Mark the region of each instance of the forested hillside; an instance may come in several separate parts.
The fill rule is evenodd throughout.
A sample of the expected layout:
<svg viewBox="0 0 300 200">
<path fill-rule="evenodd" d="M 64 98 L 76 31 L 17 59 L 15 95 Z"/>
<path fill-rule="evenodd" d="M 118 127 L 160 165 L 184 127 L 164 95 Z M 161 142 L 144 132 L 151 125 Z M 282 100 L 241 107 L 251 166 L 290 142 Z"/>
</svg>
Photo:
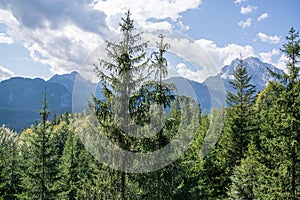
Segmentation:
<svg viewBox="0 0 300 200">
<path fill-rule="evenodd" d="M 289 199 L 293 200 L 300 199 L 300 81 L 299 72 L 300 46 L 299 33 L 292 27 L 281 50 L 287 59 L 287 73 L 269 70 L 269 75 L 274 78 L 260 91 L 253 86 L 242 56 L 236 63 L 234 78 L 229 82 L 231 89 L 225 94 L 229 107 L 213 109 L 209 112 L 202 112 L 195 99 L 175 94 L 176 88 L 173 84 L 162 82 L 168 73 L 165 53 L 173 47 L 164 42 L 164 35 L 157 37 L 157 46 L 149 60 L 146 56 L 146 44 L 140 40 L 140 33 L 135 33 L 134 24 L 128 11 L 120 24 L 122 39 L 119 43 L 107 42 L 107 49 L 108 60 L 100 60 L 95 65 L 95 72 L 103 84 L 103 100 L 93 96 L 88 109 L 84 112 L 71 114 L 66 113 L 49 120 L 53 113 L 49 110 L 48 93 L 46 88 L 40 106 L 40 123 L 35 124 L 18 134 L 3 125 L 0 129 L 0 199 L 156 199 Z M 145 153 L 158 151 L 175 140 L 185 141 L 190 135 L 194 135 L 186 150 L 176 159 L 174 153 L 165 158 L 165 154 L 159 154 L 152 160 L 129 163 L 131 158 L 115 152 Z M 112 155 L 100 148 L 110 148 L 109 143 L 91 147 L 90 143 L 100 144 L 104 137 L 120 148 L 114 150 Z M 151 166 L 152 163 L 159 164 L 159 160 L 169 164 L 163 167 Z M 152 80 L 148 79 L 147 71 L 152 72 Z M 159 127 L 154 135 L 149 134 L 151 130 Z M 186 146 L 174 145 L 179 151 Z M 168 114 L 165 118 L 161 118 L 163 110 Z M 147 162 L 151 167 L 140 165 Z M 101 162 L 104 158 L 112 162 Z M 149 137 L 142 137 L 145 133 Z"/>
</svg>

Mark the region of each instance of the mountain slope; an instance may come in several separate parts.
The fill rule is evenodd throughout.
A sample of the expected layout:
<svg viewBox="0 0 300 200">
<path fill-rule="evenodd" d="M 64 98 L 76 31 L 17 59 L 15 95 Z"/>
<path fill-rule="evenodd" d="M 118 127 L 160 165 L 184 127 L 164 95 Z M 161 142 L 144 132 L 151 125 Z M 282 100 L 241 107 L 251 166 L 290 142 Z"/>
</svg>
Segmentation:
<svg viewBox="0 0 300 200">
<path fill-rule="evenodd" d="M 207 113 L 209 113 L 211 108 L 220 108 L 224 106 L 225 93 L 225 89 L 223 86 L 223 80 L 217 77 L 216 76 L 212 82 L 207 82 L 201 83 L 180 77 L 173 77 L 165 81 L 168 82 L 173 83 L 176 87 L 177 94 L 180 95 L 188 96 L 195 100 L 198 100 L 201 107 L 201 111 Z"/>
<path fill-rule="evenodd" d="M 18 77 L 0 82 L 0 125 L 5 124 L 18 131 L 31 125 L 40 120 L 39 111 L 42 107 L 43 93 L 46 87 L 47 93 L 47 97 L 49 101 L 49 111 L 58 115 L 67 112 L 79 112 L 86 108 L 88 99 L 89 101 L 93 93 L 99 98 L 103 98 L 101 84 L 96 85 L 84 79 L 76 71 L 69 74 L 59 75 L 55 75 L 47 81 L 40 79 L 18 78 Z M 234 59 L 231 64 L 223 67 L 218 75 L 208 78 L 202 83 L 200 83 L 179 77 L 173 77 L 166 81 L 174 83 L 179 94 L 190 96 L 200 102 L 202 112 L 209 113 L 211 108 L 220 108 L 226 105 L 226 91 L 232 91 L 228 80 L 232 80 L 234 70 L 238 63 L 239 59 Z M 249 74 L 252 78 L 251 83 L 257 86 L 257 91 L 261 90 L 265 87 L 269 80 L 273 80 L 267 69 L 268 68 L 278 73 L 283 72 L 272 65 L 262 62 L 257 58 L 250 57 L 243 60 Z"/>
<path fill-rule="evenodd" d="M 282 73 L 282 70 L 281 70 L 270 64 L 262 62 L 257 58 L 253 57 L 249 57 L 245 59 L 244 58 L 243 63 L 246 67 L 249 75 L 252 76 L 250 83 L 256 86 L 256 91 L 260 91 L 266 86 L 268 82 L 274 80 L 274 79 L 270 74 L 268 70 L 269 69 L 277 73 Z M 233 60 L 230 65 L 227 65 L 222 68 L 220 73 L 219 75 L 222 79 L 227 80 L 232 80 L 234 71 L 239 62 L 239 61 L 238 57 L 237 59 Z"/>
<path fill-rule="evenodd" d="M 80 93 L 85 101 L 81 101 L 80 107 L 82 108 L 86 107 L 86 102 L 94 88 L 94 84 L 85 80 L 79 76 L 77 72 L 69 74 L 53 76 L 50 80 L 46 81 L 38 78 L 34 79 L 16 77 L 0 82 L 0 125 L 5 124 L 18 131 L 31 125 L 40 120 L 39 111 L 42 106 L 41 101 L 44 99 L 43 94 L 46 88 L 48 104 L 48 109 L 52 115 L 56 114 L 59 115 L 65 112 L 72 112 L 72 104 L 73 86 L 76 81 L 78 85 L 80 85 L 83 92 Z"/>
<path fill-rule="evenodd" d="M 246 66 L 248 74 L 252 77 L 250 81 L 250 83 L 256 86 L 256 91 L 257 93 L 263 89 L 268 83 L 270 81 L 276 80 L 270 74 L 268 70 L 269 69 L 277 73 L 283 73 L 283 71 L 270 64 L 260 61 L 260 59 L 253 57 L 249 57 L 243 60 L 243 64 Z M 208 84 L 209 85 L 222 94 L 218 100 L 218 101 L 222 102 L 226 102 L 226 95 L 227 91 L 234 92 L 229 83 L 229 80 L 233 80 L 234 78 L 234 72 L 239 62 L 239 61 L 238 57 L 237 59 L 233 60 L 230 65 L 227 65 L 222 68 L 220 73 L 218 75 L 210 77 L 207 78 L 204 83 Z M 220 79 L 224 82 L 223 83 L 225 90 L 222 88 L 218 88 L 214 87 L 214 83 L 215 81 L 219 81 Z"/>
</svg>

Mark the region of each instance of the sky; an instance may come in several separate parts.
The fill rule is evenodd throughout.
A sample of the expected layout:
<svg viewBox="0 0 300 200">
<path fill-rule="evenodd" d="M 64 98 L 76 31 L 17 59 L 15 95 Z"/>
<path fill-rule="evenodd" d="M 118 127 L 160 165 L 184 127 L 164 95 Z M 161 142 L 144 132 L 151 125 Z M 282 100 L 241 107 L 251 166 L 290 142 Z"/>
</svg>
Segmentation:
<svg viewBox="0 0 300 200">
<path fill-rule="evenodd" d="M 37 77 L 48 79 L 55 74 L 63 74 L 75 71 L 82 71 L 85 60 L 113 35 L 120 33 L 118 25 L 126 10 L 130 9 L 137 30 L 160 29 L 177 32 L 182 38 L 170 42 L 172 52 L 195 63 L 198 67 L 191 69 L 187 67 L 185 62 L 177 62 L 171 63 L 180 75 L 201 82 L 208 76 L 217 74 L 224 65 L 228 65 L 233 60 L 241 55 L 245 58 L 251 56 L 258 57 L 263 61 L 274 65 L 281 69 L 285 69 L 286 58 L 280 51 L 291 26 L 300 32 L 300 0 L 142 0 L 74 0 L 70 1 L 62 0 L 0 0 L 0 81 L 16 76 L 33 78 Z"/>
</svg>

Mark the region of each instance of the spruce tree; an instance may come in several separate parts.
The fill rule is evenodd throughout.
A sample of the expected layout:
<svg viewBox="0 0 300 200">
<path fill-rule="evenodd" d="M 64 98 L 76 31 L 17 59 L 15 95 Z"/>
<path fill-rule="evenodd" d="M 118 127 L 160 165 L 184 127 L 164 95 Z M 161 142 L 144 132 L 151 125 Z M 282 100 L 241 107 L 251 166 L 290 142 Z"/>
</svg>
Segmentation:
<svg viewBox="0 0 300 200">
<path fill-rule="evenodd" d="M 43 107 L 40 113 L 41 117 L 41 121 L 37 127 L 32 127 L 31 130 L 25 131 L 21 134 L 22 137 L 23 139 L 21 143 L 22 171 L 22 182 L 21 180 L 22 193 L 18 197 L 22 199 L 52 199 L 56 196 L 56 192 L 54 189 L 54 184 L 56 180 L 58 160 L 57 149 L 56 151 L 55 146 L 52 140 L 51 127 L 48 119 L 50 113 L 47 111 L 48 105 L 46 90 L 44 93 Z"/>
<path fill-rule="evenodd" d="M 254 117 L 253 104 L 255 96 L 255 85 L 250 84 L 251 76 L 249 76 L 246 68 L 241 57 L 234 71 L 234 79 L 229 81 L 230 85 L 234 92 L 227 91 L 227 102 L 230 107 L 225 109 L 226 115 L 222 134 L 214 148 L 204 159 L 204 179 L 206 184 L 211 185 L 207 187 L 207 194 L 211 198 L 225 198 L 228 196 L 224 188 L 228 188 L 231 183 L 230 177 L 232 174 L 234 166 L 239 165 L 240 161 L 244 158 L 249 143 L 255 136 L 253 120 Z"/>
<path fill-rule="evenodd" d="M 96 67 L 96 72 L 98 76 L 103 83 L 104 88 L 103 93 L 106 99 L 105 101 L 95 98 L 94 99 L 96 114 L 102 127 L 108 132 L 108 136 L 119 146 L 124 149 L 128 149 L 130 145 L 130 140 L 127 136 L 126 130 L 128 130 L 130 121 L 128 104 L 130 97 L 133 93 L 141 84 L 146 78 L 141 76 L 148 63 L 148 59 L 146 59 L 146 53 L 145 49 L 147 46 L 147 42 L 141 42 L 141 37 L 139 33 L 137 34 L 134 33 L 135 30 L 130 11 L 128 11 L 120 24 L 122 39 L 119 43 L 107 42 L 107 54 L 109 58 L 109 61 L 104 60 L 100 60 L 100 65 Z M 121 166 L 122 170 L 120 173 L 120 181 L 119 185 L 120 199 L 126 199 L 126 185 L 125 158 L 121 157 L 119 165 Z M 117 113 L 112 114 L 112 106 L 114 106 L 114 109 Z M 119 103 L 112 105 L 112 100 Z"/>
<path fill-rule="evenodd" d="M 267 174 L 268 170 L 260 161 L 260 153 L 253 142 L 248 145 L 248 149 L 245 158 L 241 159 L 240 165 L 235 166 L 233 173 L 230 178 L 232 182 L 228 191 L 229 199 L 242 199 L 249 200 L 260 199 L 264 199 L 268 198 L 268 191 L 267 189 L 268 185 L 268 181 Z"/>
<path fill-rule="evenodd" d="M 234 92 L 227 92 L 227 102 L 231 107 L 227 116 L 227 126 L 230 136 L 229 136 L 232 142 L 231 146 L 232 148 L 231 150 L 234 157 L 233 160 L 238 161 L 242 158 L 246 150 L 248 144 L 251 138 L 251 132 L 253 128 L 251 124 L 253 113 L 251 106 L 253 103 L 255 96 L 255 85 L 250 84 L 251 76 L 249 76 L 246 67 L 243 62 L 243 58 L 240 58 L 239 62 L 234 72 L 234 80 L 229 81 L 230 84 Z"/>
<path fill-rule="evenodd" d="M 76 162 L 78 158 L 80 149 L 78 143 L 80 142 L 78 138 L 69 130 L 68 129 L 67 139 L 64 145 L 63 154 L 62 152 L 62 157 L 60 158 L 58 177 L 59 178 L 55 186 L 57 187 L 58 193 L 58 197 L 64 199 L 76 199 L 78 186 L 80 185 L 78 171 L 78 163 Z"/>
</svg>

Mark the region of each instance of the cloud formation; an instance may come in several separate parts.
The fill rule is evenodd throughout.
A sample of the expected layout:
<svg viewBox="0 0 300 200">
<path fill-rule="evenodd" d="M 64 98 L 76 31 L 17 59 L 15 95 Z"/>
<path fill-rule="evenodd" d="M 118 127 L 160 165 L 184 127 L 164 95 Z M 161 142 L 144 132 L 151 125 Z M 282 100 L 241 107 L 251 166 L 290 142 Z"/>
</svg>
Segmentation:
<svg viewBox="0 0 300 200">
<path fill-rule="evenodd" d="M 273 35 L 275 36 L 269 36 L 261 32 L 260 31 L 257 35 L 258 38 L 263 42 L 274 44 L 276 44 L 280 43 L 280 39 L 281 40 L 279 36 Z"/>
<path fill-rule="evenodd" d="M 268 52 L 263 52 L 259 53 L 260 56 L 263 62 L 274 64 L 272 60 L 272 57 L 275 55 L 279 55 L 280 51 L 277 49 L 272 49 L 272 51 Z"/>
<path fill-rule="evenodd" d="M 248 0 L 235 0 L 234 3 L 237 4 L 241 4 L 242 2 L 246 2 Z"/>
<path fill-rule="evenodd" d="M 232 43 L 224 46 L 219 46 L 214 42 L 210 40 L 204 39 L 197 40 L 193 41 L 179 35 L 179 38 L 172 38 L 166 37 L 165 42 L 171 45 L 170 52 L 173 54 L 175 54 L 186 62 L 193 66 L 193 70 L 182 65 L 177 66 L 177 70 L 181 70 L 180 75 L 186 78 L 190 78 L 193 80 L 200 82 L 204 81 L 207 77 L 217 75 L 222 67 L 231 63 L 234 59 L 238 58 L 241 54 L 245 57 L 256 56 L 253 47 L 248 45 L 244 46 Z M 153 41 L 157 41 L 157 36 L 149 35 L 151 36 L 146 36 L 146 40 Z"/>
<path fill-rule="evenodd" d="M 13 0 L 10 5 L 9 1 L 6 5 L 0 5 L 0 23 L 4 24 L 7 28 L 5 35 L 11 38 L 16 42 L 21 43 L 29 52 L 31 57 L 35 62 L 39 62 L 49 67 L 52 72 L 60 74 L 79 69 L 81 64 L 89 53 L 96 48 L 97 44 L 105 40 L 100 36 L 109 35 L 110 31 L 105 24 L 104 14 L 99 11 L 95 11 L 87 2 L 81 0 L 71 1 L 39 1 L 29 4 L 23 1 L 15 1 Z"/>
<path fill-rule="evenodd" d="M 196 8 L 201 4 L 201 0 L 192 0 L 184 1 L 178 0 L 170 1 L 166 0 L 162 1 L 158 0 L 139 1 L 129 0 L 131 1 L 116 0 L 106 1 L 82 0 L 66 1 L 62 0 L 48 1 L 33 0 L 29 3 L 25 1 L 11 0 L 0 4 L 0 24 L 4 24 L 6 27 L 6 33 L 0 33 L 0 43 L 13 43 L 11 42 L 21 43 L 29 52 L 31 57 L 35 62 L 39 62 L 49 67 L 51 72 L 61 74 L 80 69 L 83 61 L 100 45 L 107 39 L 116 34 L 119 29 L 118 25 L 126 10 L 130 9 L 134 10 L 133 18 L 137 27 L 142 28 L 153 28 L 172 29 L 174 25 L 181 29 L 188 29 L 188 26 L 184 25 L 181 20 L 181 14 L 187 10 Z"/>
<path fill-rule="evenodd" d="M 8 69 L 1 66 L 0 67 L 0 81 L 2 81 L 11 77 L 15 75 L 12 71 Z"/>
<path fill-rule="evenodd" d="M 208 54 L 213 61 L 214 61 L 218 68 L 219 69 L 225 65 L 229 65 L 234 59 L 238 58 L 241 54 L 246 58 L 246 57 L 255 56 L 255 52 L 252 46 L 247 45 L 245 46 L 240 45 L 232 43 L 227 45 L 223 47 L 217 46 L 213 41 L 209 40 L 201 39 L 202 40 L 197 40 L 196 42 L 201 48 L 205 49 Z"/>
<path fill-rule="evenodd" d="M 252 20 L 253 19 L 249 18 L 245 21 L 240 21 L 238 24 L 239 26 L 243 28 L 250 27 L 252 22 Z"/>
<path fill-rule="evenodd" d="M 112 0 L 108 1 L 100 0 L 78 0 L 70 1 L 60 0 L 48 1 L 32 0 L 30 4 L 26 1 L 12 0 L 0 4 L 0 24 L 6 25 L 6 33 L 0 33 L 0 43 L 22 43 L 25 48 L 29 51 L 31 57 L 35 62 L 39 62 L 49 67 L 52 72 L 56 74 L 61 74 L 81 69 L 82 64 L 91 53 L 119 30 L 118 25 L 126 10 L 130 8 L 133 12 L 132 16 L 137 27 L 146 29 L 157 28 L 171 30 L 175 28 L 189 29 L 182 21 L 182 14 L 186 11 L 192 9 L 197 9 L 201 4 L 203 0 L 150 0 L 142 1 L 130 0 L 126 1 L 122 0 Z M 243 46 L 232 43 L 222 47 L 216 45 L 213 41 L 204 39 L 193 41 L 183 39 L 179 39 L 166 41 L 171 43 L 171 49 L 182 55 L 186 56 L 189 61 L 203 67 L 204 71 L 198 70 L 202 75 L 201 77 L 193 75 L 198 81 L 208 76 L 216 75 L 222 66 L 230 64 L 232 60 L 238 57 L 242 53 L 244 57 L 255 56 L 253 48 L 249 45 Z M 275 43 L 278 36 L 268 36 L 260 32 L 257 36 L 263 41 Z M 252 22 L 251 17 L 245 21 L 241 21 L 237 24 L 243 28 L 250 27 Z M 240 10 L 245 14 L 250 13 L 257 7 L 253 6 L 247 6 Z M 246 0 L 235 0 L 236 5 Z M 262 54 L 265 58 L 267 60 L 268 54 Z M 152 41 L 158 41 L 156 36 Z M 182 65 L 177 69 L 184 69 Z"/>
<path fill-rule="evenodd" d="M 8 36 L 6 36 L 8 35 L 4 33 L 0 33 L 0 45 L 1 43 L 8 44 L 12 44 L 13 43 L 13 39 Z"/>
<path fill-rule="evenodd" d="M 184 0 L 186 1 L 178 0 L 171 0 L 173 1 L 165 0 L 152 0 L 140 1 L 132 0 L 128 1 L 120 0 L 114 0 L 106 1 L 100 0 L 94 2 L 94 9 L 98 10 L 105 13 L 106 17 L 106 23 L 113 29 L 117 29 L 120 18 L 127 9 L 134 10 L 133 17 L 138 26 L 144 28 L 153 28 L 172 29 L 172 24 L 168 20 L 179 23 L 179 25 L 183 25 L 180 19 L 181 17 L 181 13 L 186 11 L 190 9 L 194 9 L 198 8 L 201 4 L 203 0 Z"/>
<path fill-rule="evenodd" d="M 244 14 L 249 14 L 253 12 L 253 10 L 258 9 L 256 8 L 258 7 L 249 5 L 245 7 L 242 6 L 240 12 L 240 13 L 246 15 Z"/>
<path fill-rule="evenodd" d="M 47 25 L 52 29 L 56 29 L 64 25 L 66 22 L 74 24 L 85 31 L 94 32 L 101 34 L 101 28 L 105 27 L 105 24 L 103 24 L 105 16 L 104 13 L 93 9 L 92 5 L 91 7 L 92 0 L 75 0 L 71 1 L 59 0 L 48 1 L 32 0 L 29 3 L 25 1 L 13 0 L 8 1 L 2 6 L 5 10 L 9 10 L 20 23 L 23 26 L 30 29 L 42 28 L 46 28 Z"/>
<path fill-rule="evenodd" d="M 176 69 L 178 74 L 182 77 L 186 78 L 190 80 L 193 80 L 198 82 L 202 82 L 204 79 L 200 70 L 193 71 L 186 66 L 186 64 L 182 63 L 180 63 L 176 65 Z"/>
<path fill-rule="evenodd" d="M 264 13 L 260 15 L 257 19 L 257 21 L 261 21 L 267 19 L 269 17 L 268 13 Z"/>
</svg>

